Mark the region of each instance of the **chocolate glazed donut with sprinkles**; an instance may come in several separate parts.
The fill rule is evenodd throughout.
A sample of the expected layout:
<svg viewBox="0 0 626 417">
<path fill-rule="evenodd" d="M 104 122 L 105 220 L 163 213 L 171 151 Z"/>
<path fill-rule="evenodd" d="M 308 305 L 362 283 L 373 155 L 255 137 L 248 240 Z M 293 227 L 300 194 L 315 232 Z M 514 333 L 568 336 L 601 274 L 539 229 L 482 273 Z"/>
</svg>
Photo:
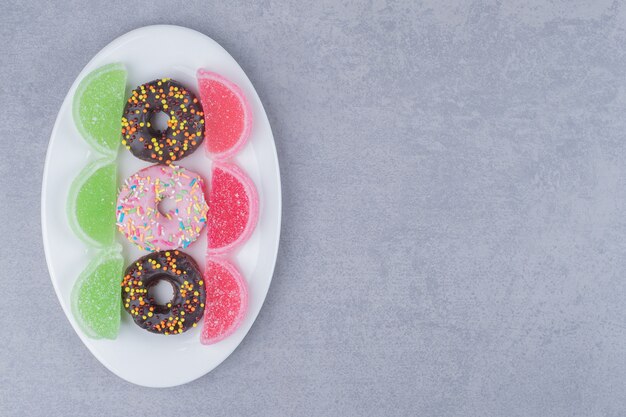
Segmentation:
<svg viewBox="0 0 626 417">
<path fill-rule="evenodd" d="M 205 307 L 206 292 L 201 272 L 192 257 L 178 250 L 170 250 L 151 253 L 138 259 L 127 268 L 121 286 L 121 294 L 124 307 L 138 326 L 151 332 L 166 335 L 180 334 L 197 325 L 203 314 Z M 172 299 L 164 305 L 156 302 L 151 289 L 162 280 L 168 282 L 175 291 Z"/>
<path fill-rule="evenodd" d="M 200 103 L 193 93 L 177 82 L 168 78 L 164 78 L 143 84 L 133 90 L 126 104 L 122 120 L 122 144 L 138 158 L 150 162 L 168 165 L 185 157 L 199 147 L 204 138 L 204 114 Z M 155 115 L 160 112 L 168 116 L 167 128 L 158 131 L 152 122 Z"/>
</svg>

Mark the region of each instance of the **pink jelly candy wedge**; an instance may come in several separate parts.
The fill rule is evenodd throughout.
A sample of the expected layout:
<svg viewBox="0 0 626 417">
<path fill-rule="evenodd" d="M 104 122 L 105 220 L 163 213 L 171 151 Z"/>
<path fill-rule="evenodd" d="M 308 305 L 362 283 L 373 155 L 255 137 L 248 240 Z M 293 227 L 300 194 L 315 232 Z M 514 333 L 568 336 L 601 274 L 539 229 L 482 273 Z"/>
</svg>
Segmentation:
<svg viewBox="0 0 626 417">
<path fill-rule="evenodd" d="M 211 184 L 209 195 L 209 209 L 207 215 L 208 253 L 213 255 L 226 253 L 233 250 L 242 244 L 250 237 L 257 223 L 259 210 L 258 205 L 258 196 L 254 184 L 243 171 L 233 164 L 218 163 L 213 166 Z"/>
<path fill-rule="evenodd" d="M 252 126 L 252 113 L 250 105 L 242 91 L 238 86 L 220 75 L 203 69 L 199 69 L 197 75 L 200 98 L 204 113 L 205 125 L 205 139 L 204 143 L 207 151 L 213 159 L 224 160 L 229 158 L 241 150 L 246 143 L 250 134 Z"/>
<path fill-rule="evenodd" d="M 205 277 L 206 297 L 204 320 L 201 336 L 201 343 L 207 345 L 216 343 L 231 335 L 240 325 L 247 311 L 248 301 L 247 284 L 235 266 L 227 261 L 213 258 L 208 260 Z"/>
</svg>

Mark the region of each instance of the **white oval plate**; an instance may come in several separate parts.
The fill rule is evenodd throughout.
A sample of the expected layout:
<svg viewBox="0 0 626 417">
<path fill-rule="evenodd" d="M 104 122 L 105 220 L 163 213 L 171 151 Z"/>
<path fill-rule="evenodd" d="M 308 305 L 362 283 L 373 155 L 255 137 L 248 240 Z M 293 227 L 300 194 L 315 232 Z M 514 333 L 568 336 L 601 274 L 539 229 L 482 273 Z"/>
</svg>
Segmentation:
<svg viewBox="0 0 626 417">
<path fill-rule="evenodd" d="M 82 341 L 100 362 L 119 377 L 136 384 L 151 387 L 167 387 L 187 383 L 211 371 L 231 354 L 248 332 L 259 312 L 266 296 L 272 277 L 278 249 L 281 215 L 281 194 L 279 168 L 273 136 L 262 104 L 252 84 L 236 61 L 217 43 L 205 35 L 183 27 L 159 25 L 140 28 L 118 38 L 101 50 L 85 67 L 72 85 L 60 109 L 50 140 L 45 164 L 42 191 L 42 230 L 47 263 L 53 285 L 65 314 Z M 70 184 L 83 167 L 99 157 L 81 137 L 72 120 L 72 100 L 77 86 L 81 79 L 94 69 L 112 62 L 125 63 L 128 73 L 127 92 L 141 84 L 158 78 L 169 77 L 179 81 L 197 94 L 196 69 L 205 68 L 223 75 L 240 86 L 250 101 L 255 120 L 250 141 L 234 160 L 248 173 L 258 189 L 260 205 L 259 221 L 252 238 L 232 257 L 249 285 L 249 308 L 243 324 L 233 335 L 214 345 L 206 346 L 200 344 L 199 339 L 202 323 L 182 335 L 168 336 L 152 334 L 136 326 L 128 314 L 123 312 L 120 332 L 117 340 L 93 340 L 83 334 L 71 313 L 70 295 L 75 280 L 97 251 L 86 247 L 71 230 L 65 213 Z M 118 155 L 118 186 L 129 175 L 150 164 L 134 157 L 121 146 Z M 202 148 L 193 153 L 179 164 L 200 173 L 209 181 L 211 162 Z M 204 268 L 206 241 L 205 235 L 185 250 Z M 118 241 L 122 247 L 126 265 L 144 254 L 117 233 Z"/>
</svg>

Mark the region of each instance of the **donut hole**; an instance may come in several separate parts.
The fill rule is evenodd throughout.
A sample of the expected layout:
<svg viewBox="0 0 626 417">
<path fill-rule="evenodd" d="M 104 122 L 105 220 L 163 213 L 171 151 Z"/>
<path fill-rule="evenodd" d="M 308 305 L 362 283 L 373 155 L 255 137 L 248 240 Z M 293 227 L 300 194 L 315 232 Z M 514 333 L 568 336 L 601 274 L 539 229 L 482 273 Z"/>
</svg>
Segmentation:
<svg viewBox="0 0 626 417">
<path fill-rule="evenodd" d="M 156 277 L 149 285 L 147 293 L 148 299 L 152 299 L 156 305 L 161 307 L 165 307 L 174 300 L 175 296 L 175 288 L 172 282 L 166 277 Z"/>
<path fill-rule="evenodd" d="M 158 202 L 157 208 L 160 213 L 165 216 L 169 214 L 174 214 L 177 206 L 177 201 L 176 203 L 175 199 L 169 197 L 165 197 Z"/>
<path fill-rule="evenodd" d="M 161 133 L 168 129 L 169 127 L 168 123 L 171 117 L 166 113 L 160 110 L 159 111 L 155 111 L 151 113 L 149 121 L 150 125 L 150 129 L 155 133 Z"/>
</svg>

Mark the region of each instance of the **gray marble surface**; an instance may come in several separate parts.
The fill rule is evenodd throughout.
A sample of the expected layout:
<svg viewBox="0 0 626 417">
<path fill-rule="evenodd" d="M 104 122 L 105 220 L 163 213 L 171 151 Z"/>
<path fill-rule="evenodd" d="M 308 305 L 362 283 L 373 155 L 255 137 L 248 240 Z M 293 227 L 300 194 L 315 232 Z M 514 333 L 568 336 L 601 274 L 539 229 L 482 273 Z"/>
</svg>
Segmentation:
<svg viewBox="0 0 626 417">
<path fill-rule="evenodd" d="M 413 1 L 223 2 L 15 1 L 0 0 L 0 144 L 1 270 L 0 416 L 53 416 L 346 415 L 523 416 L 622 416 L 626 414 L 626 214 L 626 3 L 618 1 L 495 1 L 443 0 Z M 132 29 L 154 23 L 183 24 L 215 38 L 239 61 L 257 88 L 273 125 L 282 169 L 284 205 L 281 247 L 275 276 L 266 304 L 251 332 L 234 354 L 212 373 L 188 385 L 159 391 L 130 385 L 107 371 L 78 340 L 58 304 L 46 271 L 40 231 L 40 187 L 47 142 L 60 104 L 79 71 L 107 42 Z"/>
</svg>

